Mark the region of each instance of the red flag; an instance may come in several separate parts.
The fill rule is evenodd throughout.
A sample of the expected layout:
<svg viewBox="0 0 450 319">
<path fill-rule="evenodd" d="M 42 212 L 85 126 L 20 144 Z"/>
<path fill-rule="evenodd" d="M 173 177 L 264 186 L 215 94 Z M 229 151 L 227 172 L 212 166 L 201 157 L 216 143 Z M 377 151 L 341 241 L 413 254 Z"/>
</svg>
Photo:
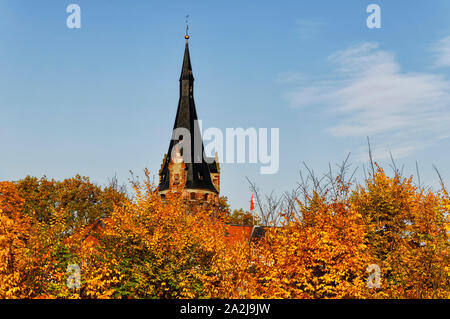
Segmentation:
<svg viewBox="0 0 450 319">
<path fill-rule="evenodd" d="M 254 198 L 253 193 L 251 198 L 250 205 L 250 210 L 253 211 L 254 209 Z"/>
</svg>

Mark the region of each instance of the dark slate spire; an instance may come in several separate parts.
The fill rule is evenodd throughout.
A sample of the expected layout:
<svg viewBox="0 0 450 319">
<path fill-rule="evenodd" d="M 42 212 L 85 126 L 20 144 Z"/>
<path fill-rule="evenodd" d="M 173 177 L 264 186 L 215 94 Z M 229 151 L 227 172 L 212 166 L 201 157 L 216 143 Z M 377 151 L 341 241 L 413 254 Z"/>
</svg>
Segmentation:
<svg viewBox="0 0 450 319">
<path fill-rule="evenodd" d="M 180 78 L 180 81 L 184 80 L 188 80 L 193 82 L 194 80 L 192 73 L 192 68 L 190 58 L 189 49 L 188 38 L 186 38 L 186 42 L 184 56 L 183 61 L 182 70 Z"/>
<path fill-rule="evenodd" d="M 212 191 L 218 193 L 212 182 L 208 164 L 204 158 L 204 147 L 201 138 L 199 138 L 198 145 L 194 146 L 194 139 L 196 136 L 200 137 L 200 128 L 197 122 L 198 118 L 193 97 L 193 88 L 194 78 L 192 73 L 192 69 L 189 52 L 189 46 L 188 41 L 189 37 L 186 33 L 186 42 L 183 62 L 180 80 L 180 95 L 177 112 L 173 129 L 184 128 L 190 132 L 191 143 L 190 144 L 190 163 L 185 163 L 186 167 L 186 180 L 185 189 L 203 189 Z M 169 188 L 169 163 L 171 159 L 172 150 L 179 141 L 171 139 L 167 155 L 167 159 L 163 165 L 160 175 L 159 191 L 163 191 Z M 199 148 L 198 155 L 196 153 L 195 147 Z M 182 149 L 181 152 L 184 154 L 187 150 Z"/>
</svg>

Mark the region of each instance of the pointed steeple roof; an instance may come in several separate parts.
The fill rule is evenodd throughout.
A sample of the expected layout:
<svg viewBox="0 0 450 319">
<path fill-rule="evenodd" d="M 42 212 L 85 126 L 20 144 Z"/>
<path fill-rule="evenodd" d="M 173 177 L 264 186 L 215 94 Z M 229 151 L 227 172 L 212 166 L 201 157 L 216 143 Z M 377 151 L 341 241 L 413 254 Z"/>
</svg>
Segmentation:
<svg viewBox="0 0 450 319">
<path fill-rule="evenodd" d="M 185 161 L 186 171 L 186 180 L 185 189 L 202 189 L 219 193 L 212 182 L 208 163 L 205 160 L 203 143 L 201 137 L 197 114 L 193 94 L 193 89 L 194 77 L 193 77 L 189 51 L 188 35 L 186 35 L 186 42 L 182 68 L 180 79 L 180 96 L 173 130 L 181 128 L 189 130 L 190 136 L 189 151 L 182 146 L 182 152 L 189 158 Z M 159 191 L 167 190 L 170 186 L 169 179 L 170 174 L 169 169 L 169 165 L 171 158 L 172 151 L 180 140 L 175 140 L 171 139 L 167 155 L 167 159 L 163 165 L 160 175 Z M 195 139 L 199 145 L 194 144 Z"/>
<path fill-rule="evenodd" d="M 186 42 L 184 56 L 183 60 L 182 71 L 180 77 L 180 81 L 183 80 L 194 80 L 192 73 L 192 68 L 190 58 L 189 49 L 189 45 L 188 41 L 189 37 L 187 35 L 186 38 Z"/>
</svg>

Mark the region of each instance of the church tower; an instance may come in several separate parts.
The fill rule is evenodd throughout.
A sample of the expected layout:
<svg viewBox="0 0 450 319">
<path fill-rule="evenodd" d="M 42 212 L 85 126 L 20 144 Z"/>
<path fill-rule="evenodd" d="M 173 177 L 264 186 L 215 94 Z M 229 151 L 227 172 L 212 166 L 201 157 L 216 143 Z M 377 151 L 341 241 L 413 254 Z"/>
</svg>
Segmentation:
<svg viewBox="0 0 450 319">
<path fill-rule="evenodd" d="M 160 179 L 159 184 L 159 191 L 163 199 L 169 191 L 180 191 L 187 202 L 193 205 L 199 205 L 207 203 L 213 204 L 217 204 L 220 188 L 220 169 L 217 157 L 213 158 L 206 158 L 204 151 L 204 146 L 201 137 L 197 114 L 193 96 L 194 80 L 190 58 L 189 49 L 189 36 L 187 33 L 185 37 L 186 41 L 184 56 L 180 80 L 180 93 L 177 111 L 173 128 L 173 133 L 178 132 L 186 132 L 186 134 L 180 133 L 174 134 L 170 142 L 167 154 L 165 154 L 159 175 Z"/>
</svg>

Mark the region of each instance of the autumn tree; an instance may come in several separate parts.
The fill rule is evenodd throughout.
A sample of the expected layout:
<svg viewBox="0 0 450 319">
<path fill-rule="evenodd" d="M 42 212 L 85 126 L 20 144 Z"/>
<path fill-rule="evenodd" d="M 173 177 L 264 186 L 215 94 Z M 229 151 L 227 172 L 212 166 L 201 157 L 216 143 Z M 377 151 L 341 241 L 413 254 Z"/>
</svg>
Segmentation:
<svg viewBox="0 0 450 319">
<path fill-rule="evenodd" d="M 148 181 L 141 184 L 134 182 L 135 199 L 122 206 L 116 206 L 106 224 L 105 232 L 99 238 L 96 253 L 91 255 L 87 262 L 87 277 L 94 268 L 105 270 L 97 275 L 97 283 L 94 279 L 87 282 L 87 291 L 102 293 L 107 292 L 111 297 L 140 298 L 190 298 L 211 297 L 211 292 L 204 288 L 204 282 L 214 271 L 218 252 L 225 250 L 225 226 L 211 211 L 198 209 L 195 213 L 187 213 L 180 193 L 168 193 L 163 202 L 156 188 Z"/>
<path fill-rule="evenodd" d="M 23 271 L 30 260 L 26 256 L 25 251 L 29 242 L 32 229 L 32 220 L 27 216 L 23 214 L 23 205 L 24 201 L 19 195 L 15 185 L 10 182 L 0 182 L 0 298 L 8 298 L 27 297 L 26 288 L 23 284 L 24 279 Z"/>
<path fill-rule="evenodd" d="M 79 227 L 85 225 L 95 222 L 97 219 L 106 217 L 112 212 L 114 205 L 119 205 L 128 199 L 125 189 L 119 187 L 113 178 L 109 186 L 103 187 L 97 185 L 91 182 L 89 178 L 76 175 L 75 177 L 66 179 L 62 181 L 49 180 L 45 176 L 39 179 L 35 177 L 28 176 L 25 178 L 16 182 L 19 194 L 24 200 L 24 212 L 29 215 L 34 214 L 38 221 L 44 222 L 50 222 L 53 214 L 55 210 L 65 211 L 66 215 L 68 227 L 73 231 Z"/>
<path fill-rule="evenodd" d="M 234 209 L 232 213 L 225 216 L 225 222 L 230 224 L 247 225 L 253 225 L 257 224 L 259 219 L 251 213 L 247 211 L 245 211 L 241 208 L 242 209 Z"/>
<path fill-rule="evenodd" d="M 250 296 L 260 298 L 353 298 L 362 297 L 365 286 L 365 270 L 370 259 L 370 254 L 367 248 L 364 220 L 357 210 L 352 209 L 350 201 L 346 200 L 350 185 L 338 181 L 340 200 L 334 201 L 329 201 L 326 192 L 322 196 L 313 191 L 305 202 L 298 201 L 301 218 L 294 216 L 287 216 L 288 212 L 283 215 L 284 222 L 278 227 L 269 227 L 263 240 L 253 245 L 253 254 L 254 272 L 258 283 L 251 288 Z"/>
<path fill-rule="evenodd" d="M 379 292 L 380 297 L 409 298 L 448 298 L 450 285 L 448 269 L 449 262 L 448 213 L 448 196 L 444 188 L 439 192 L 433 192 L 413 185 L 412 178 L 404 178 L 398 172 L 392 177 L 388 177 L 382 168 L 378 167 L 374 175 L 366 180 L 365 184 L 358 187 L 352 195 L 352 208 L 360 213 L 365 219 L 367 226 L 367 240 L 369 247 L 375 258 L 374 262 L 380 266 L 382 273 L 383 289 Z"/>
<path fill-rule="evenodd" d="M 449 298 L 449 222 L 450 200 L 446 187 L 436 191 L 413 185 L 412 178 L 405 178 L 396 170 L 392 178 L 374 164 L 374 171 L 360 184 L 345 178 L 347 166 L 343 165 L 336 176 L 329 174 L 319 179 L 310 173 L 296 189 L 279 197 L 267 196 L 267 203 L 262 203 L 262 196 L 257 195 L 258 207 L 266 211 L 259 223 L 267 222 L 261 237 L 249 239 L 245 236 L 231 240 L 225 235 L 231 223 L 251 224 L 249 213 L 242 210 L 231 213 L 225 197 L 221 198 L 219 207 L 200 205 L 194 210 L 188 210 L 180 191 L 171 192 L 162 200 L 147 171 L 145 181 L 132 180 L 134 197 L 128 198 L 126 192 L 115 184 L 105 187 L 94 185 L 88 178 L 79 176 L 59 182 L 43 178 L 39 179 L 28 177 L 18 182 L 0 182 L 0 298 Z M 377 264 L 381 271 L 381 287 L 368 287 L 367 266 Z M 68 265 L 77 265 L 81 270 L 81 287 L 72 287 L 66 283 L 71 276 Z"/>
</svg>

